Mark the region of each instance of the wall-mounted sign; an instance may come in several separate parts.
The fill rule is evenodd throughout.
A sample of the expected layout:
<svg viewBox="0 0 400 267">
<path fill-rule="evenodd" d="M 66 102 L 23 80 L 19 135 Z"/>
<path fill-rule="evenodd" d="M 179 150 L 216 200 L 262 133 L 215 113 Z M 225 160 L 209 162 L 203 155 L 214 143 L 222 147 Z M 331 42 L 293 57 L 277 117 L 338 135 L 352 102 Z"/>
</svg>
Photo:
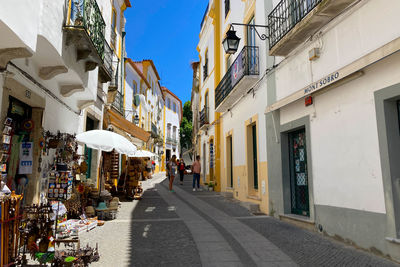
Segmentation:
<svg viewBox="0 0 400 267">
<path fill-rule="evenodd" d="M 336 72 L 326 76 L 314 83 L 313 83 L 306 88 L 304 90 L 304 95 L 306 95 L 313 92 L 314 91 L 329 85 L 337 80 L 341 77 L 340 73 L 338 71 Z"/>
<path fill-rule="evenodd" d="M 231 68 L 231 81 L 232 87 L 236 85 L 237 82 L 243 77 L 244 73 L 244 69 L 241 55 L 239 55 Z"/>
<path fill-rule="evenodd" d="M 19 172 L 19 174 L 32 174 L 33 160 L 33 143 L 31 142 L 23 142 L 22 144 L 21 142 L 20 153 Z"/>
</svg>

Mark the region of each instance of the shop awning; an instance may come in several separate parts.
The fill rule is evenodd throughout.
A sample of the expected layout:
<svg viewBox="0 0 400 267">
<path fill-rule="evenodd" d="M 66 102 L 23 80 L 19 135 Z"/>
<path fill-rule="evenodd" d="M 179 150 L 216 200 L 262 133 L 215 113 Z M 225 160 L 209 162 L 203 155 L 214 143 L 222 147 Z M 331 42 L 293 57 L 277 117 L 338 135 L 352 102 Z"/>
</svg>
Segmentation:
<svg viewBox="0 0 400 267">
<path fill-rule="evenodd" d="M 104 120 L 107 128 L 111 124 L 112 125 L 122 130 L 136 138 L 137 138 L 145 142 L 148 142 L 149 138 L 150 138 L 151 134 L 139 127 L 135 125 L 131 122 L 127 120 L 121 115 L 115 111 L 114 112 L 111 108 L 105 112 Z"/>
</svg>

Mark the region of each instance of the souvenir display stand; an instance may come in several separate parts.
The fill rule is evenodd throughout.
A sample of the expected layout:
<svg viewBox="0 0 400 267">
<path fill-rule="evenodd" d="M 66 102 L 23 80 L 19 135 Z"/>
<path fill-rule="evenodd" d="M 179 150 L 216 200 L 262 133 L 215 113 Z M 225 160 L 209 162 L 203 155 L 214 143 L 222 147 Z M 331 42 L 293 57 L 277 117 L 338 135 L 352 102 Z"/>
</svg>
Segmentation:
<svg viewBox="0 0 400 267">
<path fill-rule="evenodd" d="M 1 253 L 0 266 L 4 266 L 12 263 L 16 261 L 19 245 L 19 228 L 21 216 L 20 215 L 20 206 L 22 198 L 21 194 L 16 196 L 14 192 L 8 196 L 4 195 L 0 195 L 0 212 L 1 216 L 0 225 L 0 251 Z"/>
<path fill-rule="evenodd" d="M 33 259 L 41 264 L 45 264 L 49 263 L 53 266 L 88 266 L 88 264 L 99 259 L 98 249 L 88 247 L 81 249 L 78 238 L 64 239 L 60 238 L 59 231 L 62 223 L 60 222 L 64 216 L 62 210 L 62 204 L 58 201 L 52 204 L 45 204 L 29 206 L 25 208 L 24 215 L 20 228 L 21 236 L 22 249 L 19 250 L 19 256 L 16 265 L 24 266 L 28 263 L 27 254 L 30 254 Z M 57 249 L 62 244 L 64 244 L 65 249 Z"/>
<path fill-rule="evenodd" d="M 142 158 L 134 158 L 130 157 L 127 161 L 126 167 L 126 171 L 122 173 L 120 180 L 119 187 L 119 191 L 124 192 L 126 197 L 132 199 L 142 199 L 143 190 L 140 181 L 144 179 L 145 175 L 145 163 Z"/>
<path fill-rule="evenodd" d="M 40 158 L 41 168 L 41 185 L 42 191 L 47 192 L 44 204 L 27 206 L 24 209 L 24 215 L 19 228 L 21 236 L 21 245 L 14 251 L 18 252 L 18 257 L 16 257 L 16 264 L 26 265 L 28 261 L 26 255 L 30 254 L 32 259 L 42 264 L 50 263 L 54 266 L 87 266 L 90 262 L 98 260 L 99 256 L 96 248 L 81 248 L 79 241 L 79 232 L 85 230 L 89 230 L 97 226 L 97 219 L 89 220 L 84 213 L 82 206 L 82 196 L 84 193 L 82 182 L 76 180 L 76 175 L 80 173 L 78 161 L 82 157 L 76 153 L 78 148 L 74 135 L 60 133 L 54 134 L 44 131 L 41 146 L 42 151 L 41 155 L 45 160 L 44 164 Z M 55 249 L 61 244 L 65 245 L 63 249 Z"/>
</svg>

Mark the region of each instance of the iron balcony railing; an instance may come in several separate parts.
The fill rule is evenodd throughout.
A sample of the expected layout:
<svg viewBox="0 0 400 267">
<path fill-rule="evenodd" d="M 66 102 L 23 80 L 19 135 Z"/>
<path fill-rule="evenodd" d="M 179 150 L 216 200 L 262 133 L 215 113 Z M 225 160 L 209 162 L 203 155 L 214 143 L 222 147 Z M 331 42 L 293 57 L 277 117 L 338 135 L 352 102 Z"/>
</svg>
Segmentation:
<svg viewBox="0 0 400 267">
<path fill-rule="evenodd" d="M 208 4 L 202 19 L 200 29 L 202 28 L 207 14 L 208 13 L 209 5 L 210 4 Z"/>
<path fill-rule="evenodd" d="M 272 11 L 268 16 L 269 34 L 269 45 L 271 49 L 276 44 L 298 23 L 312 10 L 323 0 L 282 0 Z"/>
<path fill-rule="evenodd" d="M 173 137 L 168 137 L 167 135 L 166 142 L 168 143 L 176 145 L 178 143 L 177 139 Z"/>
<path fill-rule="evenodd" d="M 104 36 L 105 30 L 106 25 L 96 1 L 97 0 L 70 0 L 71 9 L 70 11 L 70 15 L 66 24 L 73 27 L 80 28 L 84 28 L 86 31 L 98 53 L 101 58 L 104 59 L 105 40 Z"/>
<path fill-rule="evenodd" d="M 255 46 L 245 46 L 237 57 L 224 76 L 218 85 L 215 91 L 215 99 L 216 107 L 218 107 L 222 102 L 230 93 L 237 83 L 241 81 L 241 79 L 247 75 L 259 75 L 259 48 Z"/>
<path fill-rule="evenodd" d="M 117 35 L 115 29 L 111 29 L 111 35 L 110 39 L 111 45 L 115 50 L 116 48 L 116 37 Z"/>
<path fill-rule="evenodd" d="M 117 92 L 115 98 L 112 104 L 113 107 L 122 114 L 124 115 L 124 111 L 123 104 L 124 97 L 122 93 L 118 91 Z"/>
<path fill-rule="evenodd" d="M 113 76 L 111 83 L 115 86 L 116 85 L 117 86 L 118 85 L 117 81 L 118 75 L 118 69 L 117 69 L 115 74 L 113 75 L 113 66 L 112 68 L 114 52 L 113 51 L 107 42 L 104 39 L 104 56 L 102 57 L 103 61 L 103 65 L 105 69 L 108 73 L 110 76 L 114 75 Z"/>
<path fill-rule="evenodd" d="M 200 127 L 202 127 L 204 125 L 209 124 L 209 109 L 208 107 L 204 107 L 200 112 Z"/>
</svg>

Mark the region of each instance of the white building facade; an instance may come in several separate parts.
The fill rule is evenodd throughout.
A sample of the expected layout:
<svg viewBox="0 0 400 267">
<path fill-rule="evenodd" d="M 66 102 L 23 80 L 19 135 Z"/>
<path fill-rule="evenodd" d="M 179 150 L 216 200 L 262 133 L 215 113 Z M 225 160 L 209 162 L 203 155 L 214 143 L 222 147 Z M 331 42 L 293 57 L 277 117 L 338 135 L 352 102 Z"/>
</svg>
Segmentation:
<svg viewBox="0 0 400 267">
<path fill-rule="evenodd" d="M 164 134 L 163 130 L 164 126 L 164 100 L 160 85 L 160 78 L 152 60 L 144 60 L 139 62 L 135 62 L 128 58 L 125 65 L 125 91 L 124 95 L 125 107 L 125 115 L 126 119 L 134 123 L 136 118 L 138 126 L 144 130 L 151 133 L 151 139 L 146 143 L 142 141 L 138 146 L 153 152 L 158 156 L 154 158 L 156 164 L 156 172 L 161 171 L 162 169 L 162 162 L 161 158 L 164 153 L 163 139 Z"/>
<path fill-rule="evenodd" d="M 25 1 L 3 1 L 0 13 L 0 80 L 1 120 L 11 116 L 16 119 L 32 121 L 34 126 L 30 138 L 34 142 L 33 153 L 33 173 L 28 175 L 28 183 L 26 193 L 26 203 L 37 203 L 44 197 L 43 193 L 46 186 L 46 166 L 52 155 L 42 157 L 38 144 L 44 132 L 76 134 L 89 129 L 98 129 L 102 127 L 103 108 L 109 83 L 115 75 L 115 68 L 112 64 L 113 53 L 109 45 L 110 37 L 109 33 L 112 26 L 106 18 L 111 14 L 112 4 L 108 1 L 83 0 L 79 1 L 59 0 L 53 1 L 43 0 L 32 3 Z M 94 154 L 90 165 L 96 166 L 89 175 L 93 175 L 93 182 L 97 183 L 97 168 L 100 155 Z M 124 10 L 130 5 L 129 1 L 115 1 L 122 18 Z M 24 112 L 14 113 L 13 105 Z"/>
<path fill-rule="evenodd" d="M 219 185 L 214 189 L 232 193 L 236 199 L 258 205 L 262 212 L 313 230 L 340 238 L 365 249 L 400 260 L 400 191 L 399 187 L 400 129 L 400 91 L 398 69 L 400 58 L 400 30 L 392 26 L 398 19 L 399 1 L 341 0 L 296 1 L 292 0 L 252 1 L 215 1 L 209 1 L 201 28 L 198 49 L 200 59 L 199 116 L 200 124 L 196 152 L 202 159 L 204 181 L 215 180 Z M 237 36 L 241 38 L 238 51 L 232 55 L 226 55 L 221 44 L 232 24 Z M 233 23 L 260 26 L 249 27 Z M 264 42 L 262 33 L 268 37 Z"/>
<path fill-rule="evenodd" d="M 165 152 L 163 158 L 164 163 L 169 161 L 174 155 L 178 158 L 180 158 L 180 150 L 179 139 L 180 125 L 182 118 L 182 103 L 180 99 L 166 87 L 162 87 L 162 91 L 164 96 L 165 105 L 164 106 L 164 134 L 164 150 Z"/>
<path fill-rule="evenodd" d="M 276 66 L 270 76 L 266 111 L 269 189 L 270 193 L 270 212 L 288 220 L 296 220 L 330 235 L 340 237 L 363 248 L 400 259 L 400 191 L 398 186 L 400 150 L 399 120 L 400 78 L 399 74 L 400 54 L 400 29 L 390 26 L 398 20 L 399 1 L 326 1 L 308 1 L 299 6 L 293 1 L 275 1 L 268 17 L 270 32 L 270 55 L 276 56 Z M 292 11 L 285 14 L 285 6 Z"/>
</svg>

